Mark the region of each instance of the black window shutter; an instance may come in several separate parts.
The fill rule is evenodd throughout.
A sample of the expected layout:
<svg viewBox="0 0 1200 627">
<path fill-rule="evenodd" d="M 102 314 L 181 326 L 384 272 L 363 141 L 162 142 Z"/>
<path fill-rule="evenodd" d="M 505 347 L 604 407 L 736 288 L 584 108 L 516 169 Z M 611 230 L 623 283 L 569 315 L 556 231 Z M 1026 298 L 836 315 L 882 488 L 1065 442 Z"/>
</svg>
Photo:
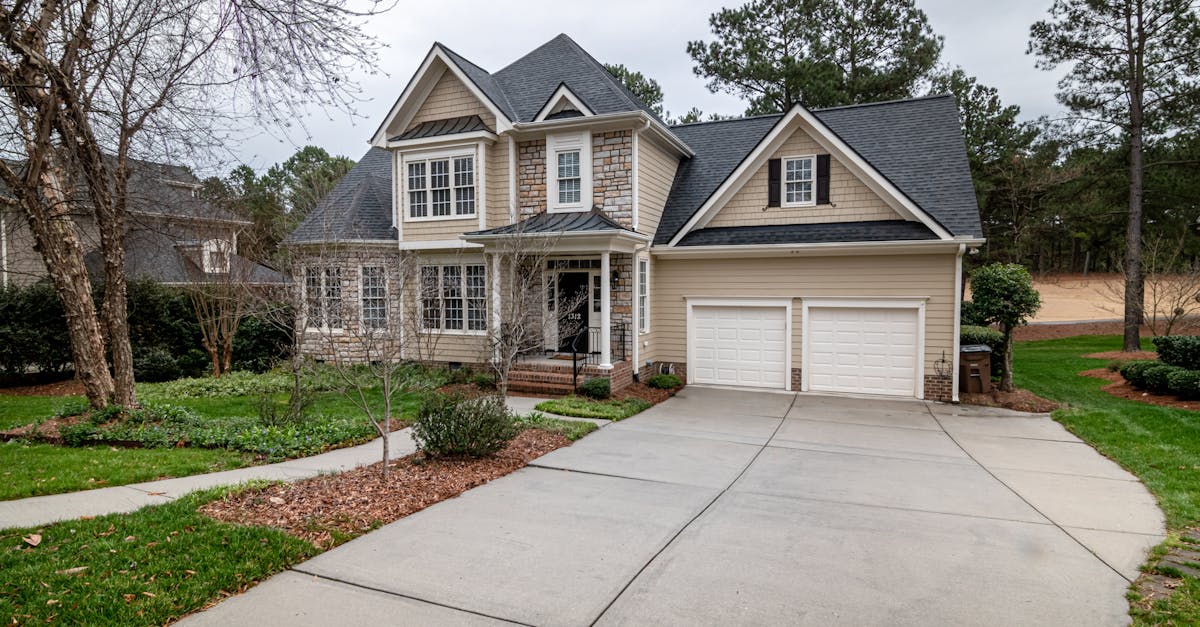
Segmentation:
<svg viewBox="0 0 1200 627">
<path fill-rule="evenodd" d="M 821 154 L 816 156 L 816 204 L 823 205 L 830 203 L 830 154 Z"/>
<path fill-rule="evenodd" d="M 768 162 L 768 186 L 769 190 L 768 197 L 768 207 L 779 207 L 781 204 L 781 159 L 770 159 Z"/>
</svg>

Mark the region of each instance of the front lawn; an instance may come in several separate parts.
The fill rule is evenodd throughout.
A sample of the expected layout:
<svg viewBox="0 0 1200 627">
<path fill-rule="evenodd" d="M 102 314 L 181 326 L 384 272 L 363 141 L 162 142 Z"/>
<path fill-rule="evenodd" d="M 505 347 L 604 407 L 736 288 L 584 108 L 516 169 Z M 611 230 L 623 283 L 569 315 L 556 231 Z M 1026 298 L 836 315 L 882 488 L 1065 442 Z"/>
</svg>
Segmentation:
<svg viewBox="0 0 1200 627">
<path fill-rule="evenodd" d="M 544 401 L 534 406 L 537 410 L 559 415 L 576 417 L 611 420 L 615 421 L 630 417 L 652 406 L 649 402 L 640 398 L 633 397 L 622 399 L 597 400 L 576 396 L 567 396 L 562 398 Z"/>
<path fill-rule="evenodd" d="M 1014 379 L 1016 384 L 1041 396 L 1067 403 L 1068 407 L 1054 412 L 1053 417 L 1082 439 L 1139 477 L 1156 498 L 1165 515 L 1170 532 L 1176 534 L 1200 522 L 1200 412 L 1150 405 L 1114 397 L 1101 390 L 1108 382 L 1095 378 L 1078 376 L 1078 372 L 1105 366 L 1106 360 L 1082 358 L 1083 354 L 1120 350 L 1121 338 L 1116 336 L 1083 336 L 1063 339 L 1019 343 L 1014 346 Z M 1136 625 L 1200 624 L 1200 581 L 1186 578 L 1173 596 L 1148 608 L 1135 606 L 1133 613 Z"/>
</svg>

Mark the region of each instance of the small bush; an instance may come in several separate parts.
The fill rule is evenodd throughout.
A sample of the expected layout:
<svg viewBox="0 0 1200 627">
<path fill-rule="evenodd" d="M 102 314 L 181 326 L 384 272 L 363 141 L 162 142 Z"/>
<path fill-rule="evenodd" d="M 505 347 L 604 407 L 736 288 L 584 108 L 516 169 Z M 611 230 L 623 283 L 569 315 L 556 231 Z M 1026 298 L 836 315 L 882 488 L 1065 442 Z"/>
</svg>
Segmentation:
<svg viewBox="0 0 1200 627">
<path fill-rule="evenodd" d="M 470 378 L 470 383 L 479 388 L 484 389 L 495 389 L 496 385 L 496 376 L 492 373 L 482 372 L 474 374 Z"/>
<path fill-rule="evenodd" d="M 275 401 L 270 395 L 260 395 L 257 404 L 258 419 L 261 424 L 268 427 L 276 427 L 294 425 L 304 422 L 308 417 L 308 412 L 315 399 L 314 394 L 306 388 L 302 388 L 298 397 L 294 399 L 290 398 L 281 403 Z"/>
<path fill-rule="evenodd" d="M 94 443 L 94 439 L 97 435 L 98 431 L 97 427 L 88 421 L 60 427 L 59 432 L 65 446 L 79 447 Z"/>
<path fill-rule="evenodd" d="M 1119 372 L 1123 366 L 1127 363 L 1125 360 L 1114 359 L 1109 361 L 1106 367 L 1107 370 L 1111 372 Z"/>
<path fill-rule="evenodd" d="M 611 395 L 611 385 L 609 380 L 604 378 L 593 378 L 586 381 L 578 387 L 579 393 L 594 399 L 608 399 Z"/>
<path fill-rule="evenodd" d="M 1127 362 L 1121 367 L 1119 371 L 1123 378 L 1131 385 L 1136 388 L 1143 389 L 1146 387 L 1145 372 L 1148 368 L 1160 365 L 1160 362 L 1152 360 L 1133 360 Z"/>
<path fill-rule="evenodd" d="M 252 316 L 244 319 L 238 328 L 233 340 L 233 369 L 260 373 L 268 371 L 278 362 L 286 357 L 291 347 L 292 341 L 290 329 L 292 324 L 274 324 L 262 318 Z M 292 316 L 290 308 L 283 308 L 277 311 L 289 321 Z"/>
<path fill-rule="evenodd" d="M 140 351 L 134 355 L 133 365 L 136 379 L 143 382 L 160 382 L 173 380 L 179 378 L 183 374 L 177 359 L 165 348 L 160 346 L 156 346 Z"/>
<path fill-rule="evenodd" d="M 657 374 L 648 378 L 646 383 L 650 388 L 667 389 L 672 389 L 682 386 L 681 378 L 672 374 Z"/>
<path fill-rule="evenodd" d="M 1168 385 L 1170 392 L 1184 399 L 1195 399 L 1200 398 L 1200 370 L 1192 370 L 1180 369 L 1168 375 Z"/>
<path fill-rule="evenodd" d="M 428 396 L 419 410 L 412 428 L 412 434 L 418 448 L 428 455 L 436 457 L 447 456 L 481 457 L 493 454 L 502 449 L 517 433 L 513 418 L 502 397 L 492 396 L 468 399 L 460 395 L 447 395 L 433 394 Z"/>
<path fill-rule="evenodd" d="M 1200 336 L 1185 336 L 1175 335 L 1155 337 L 1152 341 L 1156 348 L 1159 359 L 1162 363 L 1190 370 L 1200 370 Z"/>
<path fill-rule="evenodd" d="M 1000 331 L 984 326 L 963 325 L 960 329 L 960 345 L 980 344 L 987 345 L 996 353 L 1000 353 L 1003 346 L 1003 335 Z"/>
<path fill-rule="evenodd" d="M 1171 392 L 1169 378 L 1172 374 L 1184 370 L 1175 366 L 1161 364 L 1147 368 L 1143 375 L 1145 382 L 1145 389 L 1157 394 L 1166 394 Z"/>
</svg>

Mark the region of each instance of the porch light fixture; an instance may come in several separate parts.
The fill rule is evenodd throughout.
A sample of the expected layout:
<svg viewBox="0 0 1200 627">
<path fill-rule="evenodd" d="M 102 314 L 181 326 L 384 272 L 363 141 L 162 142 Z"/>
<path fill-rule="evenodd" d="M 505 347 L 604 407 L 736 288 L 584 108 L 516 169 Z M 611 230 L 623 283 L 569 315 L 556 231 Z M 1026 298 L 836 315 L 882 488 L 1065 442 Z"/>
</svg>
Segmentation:
<svg viewBox="0 0 1200 627">
<path fill-rule="evenodd" d="M 619 271 L 613 270 L 611 273 L 610 284 L 613 289 L 617 288 L 619 285 L 620 276 Z"/>
</svg>

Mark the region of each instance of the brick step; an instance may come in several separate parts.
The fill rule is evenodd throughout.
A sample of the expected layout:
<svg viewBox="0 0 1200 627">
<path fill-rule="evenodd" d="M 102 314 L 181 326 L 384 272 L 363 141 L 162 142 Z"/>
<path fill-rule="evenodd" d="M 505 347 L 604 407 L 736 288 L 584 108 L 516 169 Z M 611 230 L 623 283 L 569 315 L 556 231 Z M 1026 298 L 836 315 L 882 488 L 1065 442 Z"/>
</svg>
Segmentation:
<svg viewBox="0 0 1200 627">
<path fill-rule="evenodd" d="M 528 381 L 514 380 L 510 378 L 508 387 L 510 391 L 554 397 L 562 396 L 570 394 L 574 392 L 574 387 L 569 383 L 552 383 L 536 381 Z"/>
<path fill-rule="evenodd" d="M 509 373 L 509 381 L 542 382 L 549 383 L 570 385 L 572 381 L 572 373 L 523 371 L 518 371 L 514 370 Z M 579 380 L 581 383 L 584 377 L 581 373 Z"/>
</svg>

